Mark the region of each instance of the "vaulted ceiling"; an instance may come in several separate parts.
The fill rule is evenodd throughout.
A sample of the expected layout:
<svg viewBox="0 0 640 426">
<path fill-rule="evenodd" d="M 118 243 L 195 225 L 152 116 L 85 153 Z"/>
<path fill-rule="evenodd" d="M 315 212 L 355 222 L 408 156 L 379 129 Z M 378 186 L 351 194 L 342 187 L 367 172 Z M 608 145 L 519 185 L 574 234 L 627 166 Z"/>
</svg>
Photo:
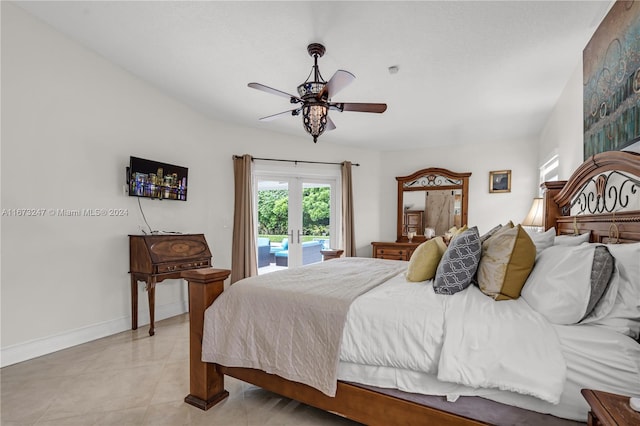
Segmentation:
<svg viewBox="0 0 640 426">
<path fill-rule="evenodd" d="M 286 117 L 263 123 L 258 118 L 293 108 L 287 99 L 248 88 L 246 83 L 257 82 L 295 95 L 297 85 L 305 81 L 313 65 L 306 49 L 310 42 L 321 42 L 328 51 L 319 61 L 320 70 L 326 81 L 340 68 L 355 74 L 356 80 L 331 99 L 340 102 L 387 102 L 388 110 L 382 115 L 351 112 L 330 112 L 337 129 L 320 135 L 319 141 L 380 150 L 396 150 L 441 145 L 538 137 L 569 78 L 579 65 L 583 49 L 611 5 L 611 1 L 325 1 L 302 2 L 246 1 L 123 1 L 27 2 L 16 4 L 116 64 L 208 116 L 241 125 L 299 136 L 313 142 L 302 128 L 301 117 Z M 396 74 L 388 72 L 393 65 L 399 68 Z"/>
</svg>

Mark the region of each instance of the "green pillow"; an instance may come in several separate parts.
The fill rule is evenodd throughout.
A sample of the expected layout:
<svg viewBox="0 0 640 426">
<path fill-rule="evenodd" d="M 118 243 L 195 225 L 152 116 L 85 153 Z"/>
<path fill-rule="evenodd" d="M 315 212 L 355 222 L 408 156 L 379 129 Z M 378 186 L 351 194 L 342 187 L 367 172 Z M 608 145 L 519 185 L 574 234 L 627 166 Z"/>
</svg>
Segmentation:
<svg viewBox="0 0 640 426">
<path fill-rule="evenodd" d="M 437 237 L 420 244 L 415 250 L 410 259 L 406 276 L 408 281 L 417 282 L 434 279 L 437 267 L 447 247 L 442 237 Z"/>
</svg>

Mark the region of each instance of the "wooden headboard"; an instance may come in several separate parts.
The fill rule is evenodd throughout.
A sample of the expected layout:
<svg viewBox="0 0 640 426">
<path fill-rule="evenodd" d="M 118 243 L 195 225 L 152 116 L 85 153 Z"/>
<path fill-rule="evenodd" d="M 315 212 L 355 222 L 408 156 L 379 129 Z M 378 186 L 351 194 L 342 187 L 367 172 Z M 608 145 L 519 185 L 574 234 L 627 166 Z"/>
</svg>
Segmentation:
<svg viewBox="0 0 640 426">
<path fill-rule="evenodd" d="M 591 232 L 590 241 L 605 243 L 630 243 L 640 241 L 640 154 L 621 151 L 610 151 L 593 155 L 579 167 L 567 181 L 546 182 L 542 184 L 545 214 L 544 221 L 544 230 L 555 227 L 558 235 Z"/>
</svg>

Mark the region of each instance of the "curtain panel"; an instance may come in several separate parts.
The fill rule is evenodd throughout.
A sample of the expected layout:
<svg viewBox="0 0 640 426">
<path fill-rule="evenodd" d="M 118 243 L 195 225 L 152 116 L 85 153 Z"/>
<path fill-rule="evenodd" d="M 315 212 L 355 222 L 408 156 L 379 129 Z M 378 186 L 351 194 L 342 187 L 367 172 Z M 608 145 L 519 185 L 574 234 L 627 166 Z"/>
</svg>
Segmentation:
<svg viewBox="0 0 640 426">
<path fill-rule="evenodd" d="M 241 157 L 234 157 L 234 186 L 235 190 L 234 209 L 234 223 L 233 227 L 231 284 L 244 278 L 257 275 L 256 236 L 255 231 L 253 196 L 252 157 L 246 154 Z"/>
<path fill-rule="evenodd" d="M 352 257 L 356 256 L 356 252 L 354 230 L 354 216 L 353 201 L 352 178 L 352 162 L 346 161 L 341 164 L 342 186 L 341 190 L 342 194 L 342 239 L 345 257 Z"/>
</svg>

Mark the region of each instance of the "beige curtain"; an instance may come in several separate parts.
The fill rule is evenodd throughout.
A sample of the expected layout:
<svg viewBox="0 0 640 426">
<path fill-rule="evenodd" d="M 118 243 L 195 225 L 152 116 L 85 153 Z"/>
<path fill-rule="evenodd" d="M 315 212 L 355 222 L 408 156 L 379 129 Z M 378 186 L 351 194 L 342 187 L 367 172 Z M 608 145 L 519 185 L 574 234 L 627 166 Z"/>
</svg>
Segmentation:
<svg viewBox="0 0 640 426">
<path fill-rule="evenodd" d="M 250 276 L 257 275 L 256 237 L 255 233 L 254 218 L 252 178 L 252 157 L 246 154 L 241 157 L 234 157 L 234 183 L 235 191 L 233 237 L 232 248 L 232 269 L 230 282 L 232 284 L 237 281 Z"/>
<path fill-rule="evenodd" d="M 341 166 L 342 182 L 342 239 L 344 246 L 345 257 L 354 257 L 356 254 L 354 231 L 353 195 L 352 184 L 352 162 L 344 161 Z"/>
</svg>

